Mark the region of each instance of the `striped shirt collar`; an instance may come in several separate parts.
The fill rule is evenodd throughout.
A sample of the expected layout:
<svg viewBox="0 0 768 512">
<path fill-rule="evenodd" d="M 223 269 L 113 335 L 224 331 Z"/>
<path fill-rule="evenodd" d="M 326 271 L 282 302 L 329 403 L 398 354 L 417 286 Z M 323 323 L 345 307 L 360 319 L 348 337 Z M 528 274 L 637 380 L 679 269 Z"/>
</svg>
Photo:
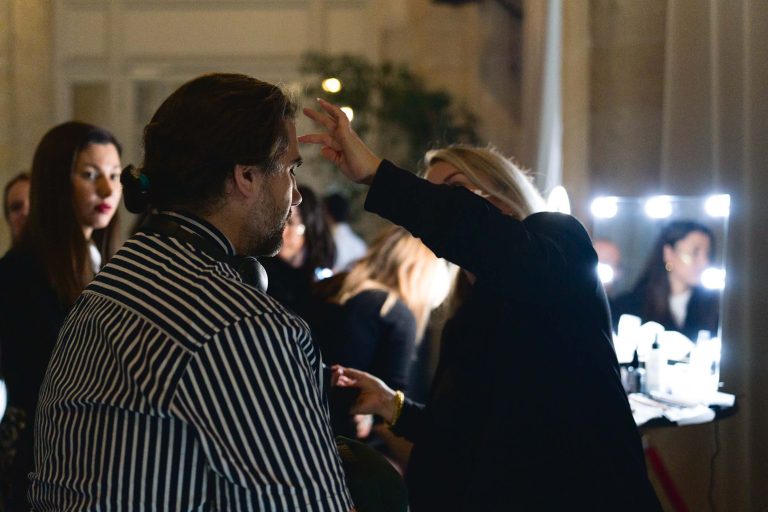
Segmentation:
<svg viewBox="0 0 768 512">
<path fill-rule="evenodd" d="M 181 227 L 190 231 L 205 239 L 215 243 L 229 256 L 235 256 L 236 252 L 234 246 L 222 232 L 212 224 L 199 217 L 192 214 L 165 210 L 157 213 L 171 217 L 178 222 Z"/>
</svg>

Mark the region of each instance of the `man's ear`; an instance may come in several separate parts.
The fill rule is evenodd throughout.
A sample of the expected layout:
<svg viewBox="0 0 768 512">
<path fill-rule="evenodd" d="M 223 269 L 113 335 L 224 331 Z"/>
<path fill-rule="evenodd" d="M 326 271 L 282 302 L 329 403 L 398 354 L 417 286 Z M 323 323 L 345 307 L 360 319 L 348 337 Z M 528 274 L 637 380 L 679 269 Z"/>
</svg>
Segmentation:
<svg viewBox="0 0 768 512">
<path fill-rule="evenodd" d="M 233 173 L 233 183 L 234 191 L 239 193 L 247 197 L 249 197 L 257 191 L 262 174 L 257 167 L 250 165 L 246 165 L 236 164 Z"/>
</svg>

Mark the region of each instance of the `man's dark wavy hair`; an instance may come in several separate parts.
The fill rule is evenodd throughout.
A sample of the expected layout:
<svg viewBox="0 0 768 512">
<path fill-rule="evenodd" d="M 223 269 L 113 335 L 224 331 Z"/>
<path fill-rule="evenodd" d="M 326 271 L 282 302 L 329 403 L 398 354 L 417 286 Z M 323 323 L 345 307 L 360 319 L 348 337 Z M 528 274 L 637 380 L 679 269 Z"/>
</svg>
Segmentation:
<svg viewBox="0 0 768 512">
<path fill-rule="evenodd" d="M 144 130 L 144 161 L 140 171 L 149 178 L 150 206 L 159 209 L 181 209 L 196 213 L 206 213 L 223 196 L 226 177 L 231 175 L 235 164 L 259 166 L 266 173 L 275 172 L 289 145 L 285 122 L 296 117 L 296 103 L 282 90 L 276 86 L 245 75 L 216 73 L 202 76 L 185 83 L 165 100 Z"/>
</svg>

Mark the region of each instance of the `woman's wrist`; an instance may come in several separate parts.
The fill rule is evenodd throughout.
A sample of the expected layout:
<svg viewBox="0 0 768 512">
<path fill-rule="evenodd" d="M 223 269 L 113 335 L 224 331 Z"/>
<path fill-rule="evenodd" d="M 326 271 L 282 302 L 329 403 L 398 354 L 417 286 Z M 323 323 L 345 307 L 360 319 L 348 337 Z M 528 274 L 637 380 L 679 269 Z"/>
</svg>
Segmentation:
<svg viewBox="0 0 768 512">
<path fill-rule="evenodd" d="M 382 390 L 382 398 L 377 415 L 381 417 L 386 423 L 391 423 L 393 419 L 396 407 L 396 401 L 397 399 L 395 391 L 387 387 L 388 388 Z"/>
<path fill-rule="evenodd" d="M 365 172 L 365 177 L 357 181 L 358 184 L 363 184 L 369 186 L 371 185 L 380 165 L 383 160 L 371 154 L 370 158 L 367 164 L 366 163 L 366 168 L 372 170 Z"/>
</svg>

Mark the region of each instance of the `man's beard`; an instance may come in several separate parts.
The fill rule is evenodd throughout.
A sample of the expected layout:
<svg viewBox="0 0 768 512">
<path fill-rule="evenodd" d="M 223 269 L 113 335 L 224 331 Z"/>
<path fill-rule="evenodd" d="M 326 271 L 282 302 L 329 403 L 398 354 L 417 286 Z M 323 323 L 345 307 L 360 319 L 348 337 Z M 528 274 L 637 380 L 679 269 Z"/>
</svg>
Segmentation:
<svg viewBox="0 0 768 512">
<path fill-rule="evenodd" d="M 283 234 L 287 221 L 290 217 L 290 208 L 288 214 L 280 219 L 275 225 L 266 225 L 262 226 L 260 232 L 254 234 L 249 245 L 249 255 L 256 256 L 275 256 L 279 251 L 283 243 Z M 272 214 L 275 209 L 269 209 Z M 274 218 L 271 214 L 270 218 Z"/>
<path fill-rule="evenodd" d="M 278 253 L 282 246 L 283 242 L 283 232 L 286 224 L 284 220 L 273 232 L 266 234 L 259 252 L 259 255 L 274 256 Z"/>
</svg>

